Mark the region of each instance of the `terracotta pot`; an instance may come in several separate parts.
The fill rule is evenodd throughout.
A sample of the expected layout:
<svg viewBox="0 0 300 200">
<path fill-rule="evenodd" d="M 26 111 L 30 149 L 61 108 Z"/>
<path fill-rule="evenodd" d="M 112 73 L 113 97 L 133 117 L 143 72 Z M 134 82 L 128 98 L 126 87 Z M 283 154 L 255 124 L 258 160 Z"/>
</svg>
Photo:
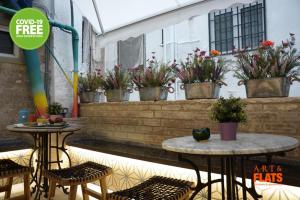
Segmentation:
<svg viewBox="0 0 300 200">
<path fill-rule="evenodd" d="M 219 124 L 221 137 L 221 140 L 236 140 L 236 136 L 237 132 L 238 123 L 234 122 L 228 122 L 224 123 L 221 123 Z"/>
</svg>

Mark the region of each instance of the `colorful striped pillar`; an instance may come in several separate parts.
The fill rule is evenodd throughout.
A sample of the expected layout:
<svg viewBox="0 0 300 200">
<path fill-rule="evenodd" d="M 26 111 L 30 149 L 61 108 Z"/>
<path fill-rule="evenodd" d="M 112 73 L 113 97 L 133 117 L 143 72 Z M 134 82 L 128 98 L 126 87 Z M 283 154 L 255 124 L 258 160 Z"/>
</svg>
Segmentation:
<svg viewBox="0 0 300 200">
<path fill-rule="evenodd" d="M 48 114 L 48 102 L 46 96 L 46 94 L 44 88 L 44 83 L 41 76 L 39 55 L 37 51 L 38 50 L 24 50 L 24 56 L 27 68 L 27 72 L 31 87 L 32 91 L 33 98 L 36 109 L 37 114 L 41 115 L 39 116 L 44 116 Z"/>
</svg>

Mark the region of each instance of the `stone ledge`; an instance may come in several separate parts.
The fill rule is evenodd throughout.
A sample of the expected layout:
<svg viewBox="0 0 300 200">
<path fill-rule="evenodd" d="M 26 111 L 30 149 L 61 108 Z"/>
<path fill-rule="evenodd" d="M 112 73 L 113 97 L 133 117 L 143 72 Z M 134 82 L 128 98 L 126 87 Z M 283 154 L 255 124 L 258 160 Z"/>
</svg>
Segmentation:
<svg viewBox="0 0 300 200">
<path fill-rule="evenodd" d="M 153 105 L 180 104 L 184 104 L 211 103 L 217 100 L 213 99 L 200 99 L 198 100 L 180 100 L 160 101 L 138 101 L 118 102 L 112 102 L 92 103 L 82 103 L 79 105 L 83 107 L 94 106 L 104 106 L 123 105 Z M 300 97 L 286 97 L 282 98 L 248 98 L 242 99 L 246 102 L 250 104 L 265 103 L 263 104 L 272 103 L 300 103 Z"/>
</svg>

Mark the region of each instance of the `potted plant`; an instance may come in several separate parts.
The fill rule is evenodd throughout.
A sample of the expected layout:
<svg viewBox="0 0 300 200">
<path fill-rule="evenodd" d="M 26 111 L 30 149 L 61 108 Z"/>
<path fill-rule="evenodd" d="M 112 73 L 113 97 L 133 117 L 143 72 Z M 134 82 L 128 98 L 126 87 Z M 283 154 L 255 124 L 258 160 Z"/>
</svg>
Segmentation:
<svg viewBox="0 0 300 200">
<path fill-rule="evenodd" d="M 299 81 L 297 77 L 299 74 L 299 70 L 297 70 L 297 66 L 300 66 L 300 58 L 295 47 L 295 39 L 294 34 L 290 34 L 290 39 L 286 41 L 282 41 L 281 45 L 274 47 L 274 42 L 267 40 L 268 41 L 263 41 L 255 52 L 250 52 L 245 49 L 236 51 L 237 63 L 237 68 L 235 71 L 235 77 L 240 79 L 238 85 L 244 84 L 246 88 L 246 93 L 248 98 L 265 97 L 285 97 L 289 96 L 290 85 L 296 80 Z"/>
<path fill-rule="evenodd" d="M 97 102 L 98 96 L 101 94 L 97 91 L 100 87 L 102 82 L 102 78 L 98 73 L 94 72 L 95 73 L 87 73 L 86 76 L 83 76 L 82 72 L 81 75 L 79 77 L 79 90 L 80 102 L 83 103 L 88 103 Z"/>
<path fill-rule="evenodd" d="M 58 123 L 63 121 L 63 114 L 62 116 L 63 109 L 61 104 L 56 102 L 55 102 L 51 104 L 50 104 L 48 108 L 49 118 L 49 122 L 52 123 Z"/>
<path fill-rule="evenodd" d="M 140 94 L 140 101 L 150 101 L 167 100 L 168 92 L 173 93 L 175 89 L 171 86 L 175 81 L 175 76 L 170 67 L 163 63 L 161 64 L 158 63 L 153 53 L 152 59 L 148 60 L 149 66 L 144 69 L 143 67 L 139 67 L 132 70 L 131 74 L 133 83 L 137 86 Z"/>
<path fill-rule="evenodd" d="M 129 72 L 126 70 L 121 68 L 121 65 L 116 65 L 113 71 L 108 72 L 108 75 L 104 78 L 103 79 L 102 86 L 101 86 L 105 91 L 106 96 L 108 102 L 115 102 L 128 101 L 129 99 L 130 93 L 132 92 L 132 88 L 133 86 Z"/>
<path fill-rule="evenodd" d="M 187 58 L 185 64 L 183 61 L 180 66 L 175 63 L 173 64 L 173 68 L 178 77 L 182 82 L 183 84 L 181 88 L 185 90 L 186 99 L 191 99 L 214 98 L 218 98 L 220 89 L 222 85 L 226 85 L 223 81 L 224 74 L 228 71 L 225 69 L 225 65 L 226 61 L 222 58 L 219 58 L 220 52 L 213 50 L 211 52 L 211 56 L 206 56 L 206 52 L 201 50 L 197 48 L 194 52 L 194 54 L 189 54 Z"/>
<path fill-rule="evenodd" d="M 245 122 L 247 118 L 245 110 L 246 104 L 239 98 L 230 97 L 229 99 L 226 99 L 222 97 L 219 100 L 213 104 L 211 112 L 211 118 L 214 120 L 219 122 L 220 133 L 221 135 L 221 140 L 236 140 L 236 135 L 238 124 L 238 123 Z"/>
</svg>

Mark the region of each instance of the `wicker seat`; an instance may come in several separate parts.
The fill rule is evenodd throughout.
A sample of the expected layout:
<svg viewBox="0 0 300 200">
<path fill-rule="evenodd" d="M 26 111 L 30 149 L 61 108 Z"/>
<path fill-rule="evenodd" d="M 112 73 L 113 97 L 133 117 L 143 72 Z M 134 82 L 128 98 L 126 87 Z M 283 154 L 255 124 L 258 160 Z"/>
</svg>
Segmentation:
<svg viewBox="0 0 300 200">
<path fill-rule="evenodd" d="M 130 199 L 139 200 L 185 200 L 189 199 L 189 196 L 191 192 L 191 187 L 193 183 L 181 180 L 163 177 L 158 176 L 154 176 L 148 180 L 132 188 L 120 191 L 115 192 L 108 195 L 108 200 L 132 200 Z"/>
<path fill-rule="evenodd" d="M 106 166 L 102 165 L 92 162 L 87 162 L 73 167 L 62 169 L 49 170 L 44 172 L 45 177 L 49 178 L 50 183 L 49 194 L 49 199 L 54 198 L 56 185 L 57 184 L 64 186 L 71 186 L 70 189 L 69 200 L 73 200 L 76 199 L 77 186 L 81 184 L 83 195 L 83 199 L 86 200 L 89 198 L 89 195 L 99 199 L 106 199 L 107 190 L 106 181 L 106 177 L 112 173 L 112 169 Z M 101 191 L 101 195 L 87 188 L 87 184 L 98 180 L 100 181 Z"/>
<path fill-rule="evenodd" d="M 4 199 L 22 199 L 29 200 L 30 198 L 30 174 L 33 169 L 33 168 L 28 167 L 20 165 L 8 159 L 1 159 L 0 162 L 0 179 L 7 178 L 7 182 L 5 186 L 0 187 L 0 192 L 5 192 L 5 196 Z M 10 198 L 13 180 L 13 178 L 18 176 L 23 176 L 24 182 L 24 195 L 12 198 Z"/>
</svg>

